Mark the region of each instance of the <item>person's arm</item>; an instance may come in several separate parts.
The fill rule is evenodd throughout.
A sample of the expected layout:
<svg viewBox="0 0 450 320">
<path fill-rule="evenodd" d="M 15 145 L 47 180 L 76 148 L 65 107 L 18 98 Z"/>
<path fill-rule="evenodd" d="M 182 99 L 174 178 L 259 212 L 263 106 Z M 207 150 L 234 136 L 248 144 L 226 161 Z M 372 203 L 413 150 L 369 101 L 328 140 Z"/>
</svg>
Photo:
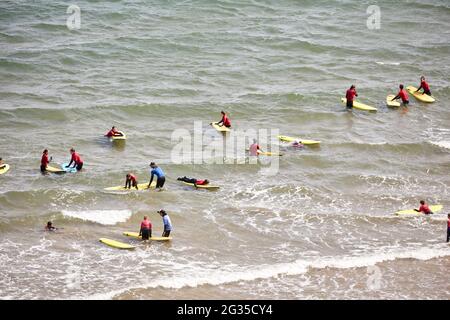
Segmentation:
<svg viewBox="0 0 450 320">
<path fill-rule="evenodd" d="M 142 225 L 139 232 L 139 236 L 142 236 Z"/>
<path fill-rule="evenodd" d="M 125 186 L 125 190 L 128 186 L 128 180 L 129 182 L 128 178 L 126 178 Z"/>
<path fill-rule="evenodd" d="M 224 118 L 223 120 L 223 116 L 222 119 L 218 122 L 215 124 L 219 125 L 223 124 Z"/>
<path fill-rule="evenodd" d="M 354 92 L 356 97 L 357 95 L 358 97 L 357 91 L 356 93 L 356 89 Z"/>
<path fill-rule="evenodd" d="M 69 163 L 66 167 L 66 168 L 70 167 L 73 161 L 73 159 L 71 159 L 71 161 Z"/>
<path fill-rule="evenodd" d="M 390 100 L 393 101 L 400 98 L 400 95 L 399 94 L 392 99 Z"/>
<path fill-rule="evenodd" d="M 419 87 L 415 92 L 417 92 L 422 89 L 422 82 Z"/>
<path fill-rule="evenodd" d="M 154 175 L 153 171 L 152 171 L 150 180 L 148 186 L 149 189 L 151 186 L 152 180 L 153 182 Z"/>
</svg>

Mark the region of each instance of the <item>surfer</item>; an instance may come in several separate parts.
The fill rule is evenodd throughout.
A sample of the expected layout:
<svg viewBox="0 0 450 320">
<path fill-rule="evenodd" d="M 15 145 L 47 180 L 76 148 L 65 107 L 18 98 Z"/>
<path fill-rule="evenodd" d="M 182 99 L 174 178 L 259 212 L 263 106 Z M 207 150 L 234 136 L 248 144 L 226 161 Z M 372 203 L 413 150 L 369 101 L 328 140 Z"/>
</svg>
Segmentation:
<svg viewBox="0 0 450 320">
<path fill-rule="evenodd" d="M 258 156 L 258 155 L 259 152 L 263 152 L 258 144 L 256 139 L 253 139 L 253 143 L 254 144 L 250 145 L 249 152 L 250 150 L 250 156 Z"/>
<path fill-rule="evenodd" d="M 142 240 L 146 241 L 150 239 L 148 238 L 151 238 L 152 234 L 152 225 L 150 219 L 149 221 L 147 216 L 144 216 L 144 220 L 141 222 L 140 233 L 139 231 L 139 236 L 142 236 Z"/>
<path fill-rule="evenodd" d="M 355 96 L 359 96 L 358 95 L 356 91 L 355 85 L 351 85 L 351 86 L 346 92 L 346 105 L 347 109 L 352 109 L 353 107 L 353 101 Z"/>
<path fill-rule="evenodd" d="M 0 159 L 0 169 L 4 169 L 6 166 L 7 165 L 3 163 L 3 159 L 1 157 Z"/>
<path fill-rule="evenodd" d="M 172 230 L 172 226 L 170 218 L 167 214 L 165 210 L 162 209 L 156 212 L 159 213 L 163 219 L 164 229 L 162 236 L 163 237 L 169 237 L 171 230 Z"/>
<path fill-rule="evenodd" d="M 431 96 L 431 92 L 429 86 L 429 85 L 426 81 L 424 76 L 421 76 L 420 81 L 420 85 L 418 89 L 415 91 L 417 92 L 421 89 L 423 89 L 423 94 L 427 94 L 427 95 Z"/>
<path fill-rule="evenodd" d="M 110 138 L 114 136 L 123 136 L 123 133 L 120 131 L 116 130 L 115 126 L 113 126 L 109 132 L 105 135 L 106 137 Z"/>
<path fill-rule="evenodd" d="M 40 169 L 42 173 L 46 172 L 47 167 L 49 163 L 52 159 L 52 157 L 48 158 L 48 149 L 45 149 L 43 152 L 41 159 L 41 165 Z"/>
<path fill-rule="evenodd" d="M 161 168 L 157 166 L 154 162 L 151 162 L 150 165 L 151 169 L 152 168 L 150 172 L 151 175 L 149 183 L 148 188 L 150 188 L 152 182 L 155 175 L 157 176 L 157 178 L 156 189 L 157 189 L 161 190 L 164 185 L 165 181 L 165 175 Z"/>
<path fill-rule="evenodd" d="M 224 126 L 228 128 L 232 127 L 231 126 L 231 123 L 228 117 L 224 111 L 222 111 L 221 110 L 222 118 L 219 122 L 215 123 L 220 126 Z"/>
<path fill-rule="evenodd" d="M 209 180 L 205 179 L 206 180 L 201 180 L 193 178 L 189 178 L 185 176 L 184 177 L 180 177 L 176 179 L 187 183 L 190 183 L 194 184 L 195 187 L 197 187 L 197 185 L 205 185 L 209 184 Z"/>
<path fill-rule="evenodd" d="M 126 176 L 125 190 L 126 188 L 130 189 L 131 187 L 135 187 L 138 191 L 138 182 L 136 176 L 131 173 L 128 173 Z"/>
<path fill-rule="evenodd" d="M 403 104 L 406 106 L 409 104 L 409 98 L 407 93 L 405 89 L 404 91 L 404 87 L 403 84 L 400 84 L 399 86 L 399 90 L 398 94 L 390 101 L 398 100 L 397 99 L 401 98 Z"/>
<path fill-rule="evenodd" d="M 303 148 L 304 146 L 299 140 L 295 140 L 291 143 L 290 147 L 297 148 Z"/>
<path fill-rule="evenodd" d="M 55 231 L 59 228 L 57 228 L 53 226 L 51 221 L 48 221 L 46 226 L 45 227 L 45 231 Z"/>
<path fill-rule="evenodd" d="M 74 148 L 71 148 L 70 151 L 71 155 L 71 159 L 69 164 L 65 167 L 68 168 L 70 167 L 72 163 L 74 163 L 73 168 L 77 167 L 76 168 L 78 172 L 79 171 L 81 170 L 83 166 L 83 162 L 81 158 L 78 153 L 76 153 Z"/>
<path fill-rule="evenodd" d="M 447 242 L 449 242 L 450 238 L 450 214 L 448 214 L 447 227 Z"/>
<path fill-rule="evenodd" d="M 428 205 L 429 204 L 426 204 L 424 200 L 422 200 L 420 201 L 420 205 L 419 209 L 413 209 L 417 212 L 422 212 L 427 215 L 429 214 L 433 214 L 433 213 L 430 209 Z"/>
</svg>

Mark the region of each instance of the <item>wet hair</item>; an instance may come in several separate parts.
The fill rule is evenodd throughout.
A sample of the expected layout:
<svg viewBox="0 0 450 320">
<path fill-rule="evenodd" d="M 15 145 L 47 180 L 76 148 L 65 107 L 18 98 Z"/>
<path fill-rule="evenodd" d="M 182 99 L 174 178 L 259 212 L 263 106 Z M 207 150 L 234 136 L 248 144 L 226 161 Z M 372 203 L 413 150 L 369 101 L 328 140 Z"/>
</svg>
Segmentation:
<svg viewBox="0 0 450 320">
<path fill-rule="evenodd" d="M 75 152 L 75 149 L 73 148 L 70 149 L 71 152 Z"/>
<path fill-rule="evenodd" d="M 144 216 L 144 220 L 148 219 L 148 217 L 146 216 Z"/>
<path fill-rule="evenodd" d="M 223 111 L 221 111 L 221 114 L 225 114 L 225 112 Z"/>
<path fill-rule="evenodd" d="M 356 86 L 352 84 L 350 88 L 350 89 L 354 89 L 355 87 Z"/>
<path fill-rule="evenodd" d="M 52 222 L 50 221 L 48 221 L 47 224 L 48 227 L 52 226 Z"/>
<path fill-rule="evenodd" d="M 426 201 L 422 200 L 421 199 L 420 204 L 424 205 L 426 203 L 424 202 Z"/>
<path fill-rule="evenodd" d="M 450 212 L 448 215 L 449 219 L 450 217 Z"/>
<path fill-rule="evenodd" d="M 420 78 L 422 81 L 422 79 L 425 80 L 425 76 L 422 75 Z"/>
<path fill-rule="evenodd" d="M 0 156 L 0 161 L 2 161 L 3 160 Z"/>
<path fill-rule="evenodd" d="M 404 87 L 403 84 L 400 84 L 399 87 L 401 89 L 405 88 Z"/>
<path fill-rule="evenodd" d="M 162 209 L 157 212 L 164 216 L 167 215 L 166 211 Z"/>
<path fill-rule="evenodd" d="M 205 179 L 204 182 L 205 184 L 209 184 L 209 180 L 207 179 Z"/>
<path fill-rule="evenodd" d="M 116 128 L 114 127 L 116 126 L 112 126 L 112 129 Z"/>
<path fill-rule="evenodd" d="M 48 151 L 48 149 L 45 149 L 43 152 L 43 153 L 47 153 Z"/>
<path fill-rule="evenodd" d="M 155 166 L 156 165 L 155 162 L 151 162 L 150 165 L 151 166 Z"/>
<path fill-rule="evenodd" d="M 132 175 L 129 173 L 125 176 L 128 178 Z"/>
</svg>

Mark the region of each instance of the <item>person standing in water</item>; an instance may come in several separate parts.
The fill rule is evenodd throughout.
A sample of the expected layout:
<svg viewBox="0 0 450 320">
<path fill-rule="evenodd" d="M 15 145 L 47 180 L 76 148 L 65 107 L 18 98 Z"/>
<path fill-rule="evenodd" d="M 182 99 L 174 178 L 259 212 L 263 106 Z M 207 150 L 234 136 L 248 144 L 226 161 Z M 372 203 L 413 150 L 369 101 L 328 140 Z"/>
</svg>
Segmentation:
<svg viewBox="0 0 450 320">
<path fill-rule="evenodd" d="M 422 212 L 426 215 L 433 214 L 433 213 L 430 209 L 428 205 L 429 204 L 426 204 L 424 200 L 422 200 L 420 201 L 420 205 L 419 209 L 413 209 L 417 212 Z"/>
<path fill-rule="evenodd" d="M 146 215 L 144 218 L 142 222 L 141 223 L 140 229 L 139 236 L 142 236 L 142 240 L 146 241 L 150 239 L 152 235 L 152 226 L 151 222 Z"/>
<path fill-rule="evenodd" d="M 358 95 L 356 91 L 356 89 L 355 85 L 351 85 L 351 86 L 346 92 L 346 105 L 347 109 L 353 109 L 353 103 L 355 95 L 357 97 Z"/>
<path fill-rule="evenodd" d="M 163 219 L 164 229 L 162 236 L 163 237 L 169 237 L 171 230 L 172 230 L 172 226 L 170 218 L 167 214 L 165 210 L 162 209 L 156 212 L 159 213 Z"/>
<path fill-rule="evenodd" d="M 231 126 L 231 122 L 230 120 L 224 111 L 221 111 L 222 118 L 219 122 L 215 123 L 220 126 L 224 126 L 228 128 L 232 127 Z"/>
<path fill-rule="evenodd" d="M 78 153 L 76 153 L 74 148 L 71 148 L 70 151 L 71 155 L 71 159 L 69 164 L 65 167 L 68 168 L 70 167 L 72 163 L 74 163 L 73 168 L 77 167 L 76 168 L 78 172 L 79 171 L 81 170 L 83 166 L 83 162 L 81 158 Z"/>
<path fill-rule="evenodd" d="M 427 95 L 431 96 L 431 93 L 429 85 L 426 81 L 424 76 L 421 76 L 420 81 L 420 85 L 418 89 L 415 91 L 417 92 L 422 89 L 423 89 L 423 94 L 427 94 Z"/>
<path fill-rule="evenodd" d="M 407 93 L 405 89 L 404 91 L 404 87 L 403 84 L 400 84 L 399 86 L 399 90 L 398 94 L 390 101 L 398 100 L 397 99 L 401 98 L 403 104 L 406 106 L 409 104 L 409 98 Z"/>
<path fill-rule="evenodd" d="M 125 190 L 126 189 L 130 189 L 131 187 L 135 187 L 138 191 L 138 182 L 136 176 L 131 173 L 128 173 L 126 176 Z"/>
<path fill-rule="evenodd" d="M 40 169 L 42 173 L 45 173 L 48 165 L 49 163 L 52 159 L 52 157 L 51 156 L 49 161 L 48 154 L 48 149 L 45 149 L 43 152 L 41 159 L 41 164 Z"/>
<path fill-rule="evenodd" d="M 161 191 L 162 187 L 163 188 L 165 181 L 165 175 L 161 168 L 157 166 L 154 162 L 151 162 L 150 165 L 151 169 L 150 173 L 151 175 L 150 180 L 148 186 L 149 189 L 150 187 L 155 175 L 156 175 L 157 178 L 156 189 L 158 189 Z"/>
</svg>

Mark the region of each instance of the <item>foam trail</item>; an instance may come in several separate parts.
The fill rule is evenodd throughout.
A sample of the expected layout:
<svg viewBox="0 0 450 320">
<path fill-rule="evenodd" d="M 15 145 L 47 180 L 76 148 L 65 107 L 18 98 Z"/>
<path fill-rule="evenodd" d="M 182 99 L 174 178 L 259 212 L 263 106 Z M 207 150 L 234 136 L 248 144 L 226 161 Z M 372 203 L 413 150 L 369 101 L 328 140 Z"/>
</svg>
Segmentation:
<svg viewBox="0 0 450 320">
<path fill-rule="evenodd" d="M 105 225 L 113 225 L 120 222 L 125 222 L 131 217 L 132 213 L 130 210 L 91 210 L 73 211 L 63 210 L 62 213 L 64 216 L 74 218 L 80 219 L 86 221 L 90 221 Z"/>
<path fill-rule="evenodd" d="M 440 141 L 430 141 L 431 144 L 438 146 L 442 148 L 450 149 L 450 141 L 447 141 L 444 140 Z"/>
</svg>

